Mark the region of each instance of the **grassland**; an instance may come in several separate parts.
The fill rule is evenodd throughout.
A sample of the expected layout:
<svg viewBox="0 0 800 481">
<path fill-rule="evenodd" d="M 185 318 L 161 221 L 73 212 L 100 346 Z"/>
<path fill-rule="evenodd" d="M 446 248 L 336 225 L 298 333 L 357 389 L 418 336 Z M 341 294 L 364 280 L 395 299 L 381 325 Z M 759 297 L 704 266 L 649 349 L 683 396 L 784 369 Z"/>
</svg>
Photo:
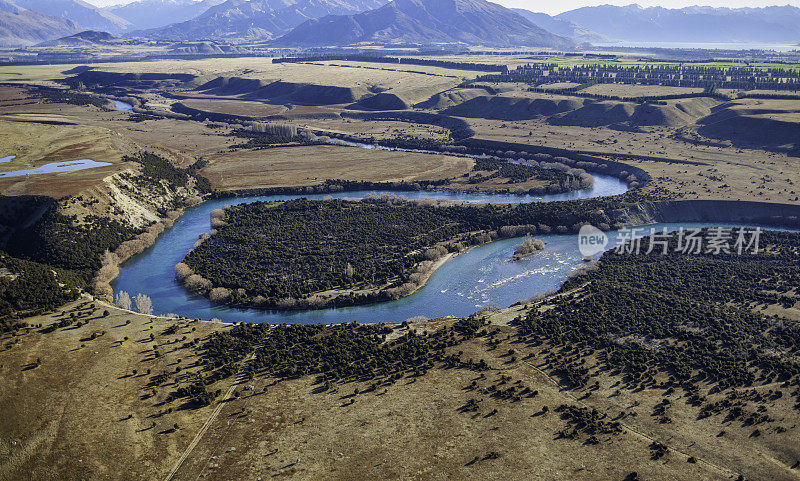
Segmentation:
<svg viewBox="0 0 800 481">
<path fill-rule="evenodd" d="M 800 175 L 795 158 L 784 153 L 766 151 L 754 148 L 736 147 L 729 142 L 692 136 L 684 137 L 686 131 L 663 128 L 652 128 L 642 132 L 628 132 L 610 129 L 573 126 L 552 126 L 540 120 L 510 122 L 495 120 L 471 119 L 470 124 L 476 132 L 477 138 L 586 152 L 602 156 L 624 156 L 631 154 L 648 157 L 652 160 L 628 158 L 624 162 L 645 169 L 655 180 L 644 189 L 650 192 L 662 192 L 667 196 L 686 199 L 721 199 L 734 200 L 747 199 L 774 202 L 797 203 L 800 192 L 796 186 L 800 179 Z"/>
<path fill-rule="evenodd" d="M 197 353 L 183 345 L 227 327 L 210 323 L 195 323 L 138 315 L 112 308 L 110 316 L 102 316 L 106 306 L 81 300 L 53 314 L 28 319 L 44 328 L 75 313 L 83 325 L 57 329 L 52 333 L 45 333 L 38 328 L 12 338 L 4 336 L 0 362 L 0 384 L 5 394 L 0 402 L 4 416 L 0 445 L 3 460 L 0 464 L 0 475 L 5 479 L 81 479 L 102 477 L 109 479 L 153 479 L 164 474 L 166 464 L 185 448 L 211 408 L 192 410 L 169 410 L 161 404 L 170 393 L 170 383 L 191 378 L 199 370 Z M 166 372 L 173 381 L 162 387 L 152 384 L 153 376 Z M 14 340 L 12 348 L 6 343 Z"/>
<path fill-rule="evenodd" d="M 579 309 L 593 288 L 574 280 L 575 285 L 544 301 L 485 314 L 493 324 L 468 340 L 454 334 L 451 345 L 430 355 L 424 376 L 409 369 L 371 378 L 338 378 L 329 371 L 283 376 L 268 369 L 250 370 L 259 354 L 258 344 L 247 344 L 216 371 L 209 370 L 206 341 L 235 327 L 218 323 L 146 316 L 117 309 L 87 297 L 56 310 L 20 320 L 31 327 L 0 334 L 0 477 L 4 479 L 224 479 L 282 477 L 301 479 L 415 478 L 538 479 L 798 479 L 796 376 L 788 381 L 766 380 L 744 389 L 720 389 L 698 377 L 696 395 L 677 387 L 667 371 L 643 370 L 645 382 L 608 367 L 608 354 L 594 344 L 533 337 L 519 329 L 520 319 L 536 319 L 554 309 Z M 139 228 L 159 218 L 154 213 L 171 199 L 152 197 L 149 205 L 123 191 L 124 180 L 104 181 L 110 174 L 138 167 L 119 162 L 122 155 L 144 150 L 159 152 L 184 169 L 201 158 L 209 163 L 200 171 L 219 190 L 314 185 L 331 178 L 379 182 L 450 179 L 472 171 L 474 160 L 462 157 L 366 150 L 326 145 L 232 150 L 242 140 L 229 135 L 237 125 L 168 118 L 150 119 L 92 106 L 38 102 L 17 88 L 1 88 L 0 95 L 0 156 L 18 154 L 17 164 L 0 164 L 4 168 L 68 157 L 111 161 L 114 166 L 55 176 L 0 180 L 0 193 L 63 196 L 66 213 L 137 219 Z M 695 121 L 677 125 L 558 125 L 542 114 L 521 120 L 466 118 L 481 139 L 589 153 L 645 169 L 654 179 L 641 193 L 660 198 L 751 200 L 798 204 L 800 169 L 790 148 L 744 142 L 728 130 L 714 131 Z M 374 69 L 376 64 L 333 66 L 271 63 L 265 58 L 105 64 L 95 67 L 116 72 L 183 72 L 198 75 L 195 84 L 221 76 L 345 86 L 421 100 L 452 88 L 473 73 L 404 65 L 436 76 Z M 446 140 L 445 130 L 427 125 L 309 117 L 284 120 L 299 127 L 389 140 L 405 135 Z M 196 92 L 190 84 L 176 93 L 198 97 L 186 101 L 207 109 L 244 115 L 284 112 L 336 115 L 345 105 L 288 107 L 227 95 L 223 98 Z M 796 102 L 748 100 L 710 106 L 731 116 L 798 123 Z M 50 84 L 69 75 L 72 65 L 0 68 L 0 80 Z M 744 306 L 757 314 L 779 315 L 772 331 L 796 329 L 797 307 L 770 301 Z M 772 419 L 756 426 L 717 414 L 703 418 L 703 406 L 716 403 L 767 414 Z M 460 56 L 456 60 L 520 65 L 541 59 L 565 65 L 588 64 L 587 59 Z M 203 408 L 173 394 L 202 380 L 220 396 Z M 174 100 L 153 89 L 132 92 L 153 113 L 168 112 Z M 410 323 L 410 330 L 429 335 L 458 321 L 448 318 Z M 503 84 L 499 96 L 527 100 L 550 97 L 525 91 L 522 85 Z M 668 92 L 641 86 L 595 86 L 615 95 Z M 296 367 L 304 364 L 314 347 L 298 341 L 287 348 Z M 407 335 L 409 328 L 391 324 L 384 333 L 388 344 Z M 573 385 L 568 378 L 585 367 L 590 383 Z M 338 339 L 335 330 L 323 326 L 321 339 Z M 669 404 L 669 423 L 661 415 Z M 420 353 L 410 363 L 422 366 Z"/>
<path fill-rule="evenodd" d="M 261 186 L 302 186 L 319 184 L 328 179 L 341 179 L 376 182 L 435 180 L 456 177 L 472 169 L 474 161 L 461 157 L 381 151 L 371 151 L 349 147 L 325 146 L 302 146 L 250 151 L 237 151 L 220 158 L 202 170 L 202 174 L 210 179 L 214 185 L 223 190 L 243 189 Z"/>
<path fill-rule="evenodd" d="M 394 121 L 384 121 L 364 120 L 352 118 L 340 118 L 336 119 L 316 119 L 312 121 L 297 121 L 302 126 L 329 133 L 336 133 L 363 138 L 373 138 L 377 141 L 406 137 L 411 138 L 430 139 L 445 143 L 450 140 L 450 132 L 446 128 L 431 125 Z"/>
<path fill-rule="evenodd" d="M 626 98 L 666 96 L 667 95 L 682 95 L 703 92 L 703 89 L 695 88 L 640 85 L 604 84 L 597 84 L 581 90 L 581 92 L 594 94 L 616 96 Z"/>
<path fill-rule="evenodd" d="M 752 437 L 753 428 L 716 419 L 697 421 L 698 410 L 679 394 L 669 395 L 655 384 L 642 389 L 625 389 L 614 372 L 601 369 L 603 358 L 581 351 L 597 385 L 581 389 L 567 388 L 560 380 L 557 359 L 574 356 L 575 349 L 518 342 L 516 328 L 502 324 L 526 311 L 515 308 L 493 314 L 492 335 L 477 337 L 446 349 L 462 359 L 485 360 L 489 370 L 435 367 L 419 378 L 410 374 L 371 389 L 371 381 L 342 382 L 322 391 L 314 376 L 285 379 L 262 373 L 250 380 L 235 375 L 209 386 L 224 393 L 210 407 L 178 408 L 182 402 L 166 402 L 170 394 L 191 383 L 201 351 L 187 343 L 198 338 L 200 347 L 210 334 L 231 330 L 230 325 L 148 317 L 97 304 L 94 310 L 78 304 L 64 307 L 65 314 L 82 313 L 88 324 L 40 332 L 54 321 L 66 317 L 58 313 L 26 320 L 42 327 L 1 339 L 0 380 L 5 394 L 0 404 L 9 421 L 0 424 L 1 473 L 7 479 L 164 479 L 176 467 L 173 479 L 228 479 L 275 476 L 303 479 L 403 478 L 432 479 L 462 478 L 501 479 L 512 473 L 551 479 L 623 479 L 634 471 L 643 479 L 731 479 L 742 473 L 748 479 L 797 479 L 793 446 L 794 427 L 780 434 L 762 428 L 762 436 Z M 563 405 L 597 409 L 597 415 L 619 421 L 619 434 L 597 434 L 597 444 L 587 443 L 587 433 L 571 440 L 557 434 L 574 425 L 556 409 Z M 791 426 L 791 400 L 786 397 L 768 404 L 769 412 Z M 534 396 L 523 395 L 519 400 L 490 396 L 484 389 L 503 389 L 525 385 Z M 650 415 L 666 396 L 672 399 L 671 424 L 655 423 Z M 453 323 L 452 318 L 410 324 L 414 332 L 432 332 Z M 653 459 L 652 442 L 661 442 L 670 450 L 664 458 Z M 401 326 L 390 326 L 389 341 L 406 332 Z M 170 373 L 167 382 L 153 384 L 155 374 Z M 726 393 L 709 394 L 709 402 L 724 398 Z M 481 399 L 474 411 L 469 401 Z"/>
</svg>

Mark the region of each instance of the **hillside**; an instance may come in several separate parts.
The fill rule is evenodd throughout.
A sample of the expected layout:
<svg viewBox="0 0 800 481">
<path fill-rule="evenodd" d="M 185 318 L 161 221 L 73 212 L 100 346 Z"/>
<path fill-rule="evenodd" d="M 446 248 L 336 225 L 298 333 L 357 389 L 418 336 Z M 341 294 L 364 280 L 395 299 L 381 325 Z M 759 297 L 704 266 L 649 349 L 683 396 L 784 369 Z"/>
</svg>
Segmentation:
<svg viewBox="0 0 800 481">
<path fill-rule="evenodd" d="M 223 2 L 223 0 L 140 0 L 124 5 L 108 6 L 107 11 L 131 23 L 133 29 L 150 29 L 190 20 L 200 15 L 210 8 Z"/>
<path fill-rule="evenodd" d="M 238 40 L 265 40 L 274 38 L 285 33 L 309 19 L 332 15 L 342 15 L 355 13 L 377 7 L 383 3 L 379 0 L 228 0 L 223 3 L 212 7 L 194 19 L 160 28 L 141 31 L 134 34 L 158 39 L 173 40 L 189 40 L 203 38 Z"/>
<path fill-rule="evenodd" d="M 27 9 L 6 0 L 0 0 L 0 47 L 15 47 L 26 46 L 72 33 L 78 30 L 78 26 L 72 21 L 49 16 L 39 12 Z"/>
<path fill-rule="evenodd" d="M 82 0 L 14 0 L 19 6 L 55 17 L 69 20 L 75 22 L 80 28 L 115 32 L 119 32 L 128 28 L 130 23 L 108 12 L 102 10 Z"/>
<path fill-rule="evenodd" d="M 539 27 L 557 35 L 573 39 L 579 42 L 601 42 L 608 41 L 607 37 L 603 36 L 571 21 L 546 14 L 533 12 L 529 10 L 518 8 L 512 8 L 512 10 Z"/>
<path fill-rule="evenodd" d="M 106 32 L 90 30 L 86 30 L 81 32 L 71 35 L 43 42 L 36 45 L 38 47 L 79 47 L 102 46 L 128 46 L 142 43 L 142 41 L 135 39 L 127 39 L 116 36 Z"/>
<path fill-rule="evenodd" d="M 800 38 L 800 8 L 789 6 L 757 8 L 736 8 L 689 7 L 678 9 L 669 9 L 658 7 L 643 8 L 637 5 L 619 6 L 604 5 L 593 7 L 585 7 L 560 14 L 555 18 L 572 22 L 613 39 L 635 41 L 705 42 L 767 42 L 796 44 Z"/>
<path fill-rule="evenodd" d="M 543 30 L 513 11 L 497 4 L 481 0 L 396 0 L 380 8 L 354 15 L 332 16 L 308 21 L 275 42 L 275 46 L 305 46 L 344 45 L 359 43 L 397 44 L 402 43 L 430 44 L 443 43 L 459 43 L 497 47 L 530 46 L 565 48 L 573 46 L 572 41 Z"/>
</svg>

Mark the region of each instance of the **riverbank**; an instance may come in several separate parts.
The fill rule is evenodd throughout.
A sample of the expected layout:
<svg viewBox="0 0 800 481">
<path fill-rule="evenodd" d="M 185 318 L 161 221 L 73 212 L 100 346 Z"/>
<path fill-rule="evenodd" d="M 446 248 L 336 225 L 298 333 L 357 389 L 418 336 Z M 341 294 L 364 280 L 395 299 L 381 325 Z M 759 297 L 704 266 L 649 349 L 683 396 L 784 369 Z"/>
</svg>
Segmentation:
<svg viewBox="0 0 800 481">
<path fill-rule="evenodd" d="M 432 318 L 448 315 L 468 315 L 487 303 L 505 307 L 524 299 L 556 290 L 573 271 L 586 265 L 578 250 L 575 237 L 560 235 L 537 236 L 549 244 L 539 255 L 517 262 L 510 260 L 520 238 L 498 240 L 453 257 L 441 265 L 427 278 L 424 287 L 401 299 L 357 307 L 296 311 L 249 310 L 213 304 L 206 299 L 189 294 L 173 280 L 172 266 L 181 260 L 186 251 L 179 247 L 182 242 L 187 250 L 197 239 L 197 235 L 208 230 L 208 212 L 223 201 L 210 201 L 191 210 L 181 221 L 190 224 L 178 226 L 183 232 L 172 229 L 164 234 L 169 237 L 158 242 L 152 252 L 134 259 L 123 269 L 122 282 L 115 287 L 132 292 L 145 289 L 161 312 L 178 312 L 191 317 L 219 318 L 225 321 L 322 323 L 355 321 L 364 322 L 400 321 L 420 315 Z M 704 209 L 704 202 L 683 209 L 679 203 L 643 203 L 634 207 L 625 207 L 623 219 L 630 225 L 643 225 L 662 220 L 702 219 L 700 222 L 653 225 L 658 229 L 714 225 L 712 211 Z M 766 210 L 775 209 L 775 204 L 767 204 L 757 210 L 749 210 L 741 206 L 722 203 L 715 215 L 727 221 L 719 224 L 741 225 L 741 221 L 753 220 L 753 225 L 762 225 L 771 220 L 760 215 Z M 784 206 L 786 210 L 778 212 L 787 216 L 782 223 L 771 221 L 772 225 L 791 225 L 790 217 L 798 212 L 796 206 Z M 694 211 L 691 216 L 679 216 L 681 212 Z M 612 240 L 616 234 L 612 231 L 606 233 Z M 159 259 L 157 265 L 149 261 Z"/>
</svg>

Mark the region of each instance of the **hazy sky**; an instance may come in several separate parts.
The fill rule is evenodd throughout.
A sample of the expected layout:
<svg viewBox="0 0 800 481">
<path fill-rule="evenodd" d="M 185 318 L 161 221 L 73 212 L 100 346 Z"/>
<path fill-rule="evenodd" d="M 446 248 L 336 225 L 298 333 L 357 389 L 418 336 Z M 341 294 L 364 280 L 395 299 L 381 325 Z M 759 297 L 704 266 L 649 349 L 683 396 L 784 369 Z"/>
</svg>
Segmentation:
<svg viewBox="0 0 800 481">
<path fill-rule="evenodd" d="M 508 7 L 523 8 L 534 11 L 555 14 L 581 7 L 606 4 L 619 5 L 627 5 L 635 3 L 644 7 L 655 6 L 661 6 L 667 8 L 678 8 L 695 5 L 705 5 L 717 7 L 759 7 L 775 5 L 787 5 L 800 6 L 800 1 L 774 0 L 693 0 L 663 0 L 657 1 L 609 0 L 593 1 L 581 0 L 562 0 L 557 2 L 534 0 L 490 0 Z"/>
<path fill-rule="evenodd" d="M 800 0 L 787 1 L 773 0 L 693 0 L 659 0 L 652 1 L 642 0 L 637 2 L 630 0 L 563 0 L 556 2 L 549 0 L 490 0 L 508 7 L 525 8 L 533 11 L 554 14 L 585 6 L 606 4 L 621 5 L 627 5 L 633 3 L 637 3 L 643 6 L 661 6 L 669 8 L 677 8 L 699 4 L 720 7 L 758 7 L 774 5 L 791 5 L 800 7 Z M 124 3 L 129 3 L 135 0 L 86 0 L 90 3 L 101 6 Z"/>
</svg>

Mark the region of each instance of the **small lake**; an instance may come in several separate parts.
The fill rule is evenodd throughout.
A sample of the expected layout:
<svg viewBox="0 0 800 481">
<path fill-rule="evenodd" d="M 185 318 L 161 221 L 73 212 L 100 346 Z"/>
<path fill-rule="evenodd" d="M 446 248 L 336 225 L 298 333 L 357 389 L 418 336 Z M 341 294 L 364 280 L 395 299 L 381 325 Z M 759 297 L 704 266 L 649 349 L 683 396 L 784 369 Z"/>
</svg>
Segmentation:
<svg viewBox="0 0 800 481">
<path fill-rule="evenodd" d="M 129 103 L 114 99 L 112 101 L 116 110 L 127 112 L 132 112 L 133 110 L 133 105 L 129 104 Z"/>
<path fill-rule="evenodd" d="M 682 49 L 734 50 L 769 50 L 779 52 L 789 52 L 795 50 L 800 50 L 800 46 L 793 44 L 759 43 L 735 42 L 675 42 L 653 41 L 618 41 L 616 42 L 597 42 L 592 44 L 598 47 L 618 47 L 641 48 Z"/>
<path fill-rule="evenodd" d="M 111 163 L 95 161 L 91 159 L 81 159 L 72 161 L 51 162 L 35 168 L 17 170 L 5 172 L 0 172 L 0 178 L 55 173 L 68 172 L 81 170 L 111 165 Z M 9 159 L 5 162 L 12 160 L 15 156 L 9 156 L 0 160 Z"/>
</svg>

